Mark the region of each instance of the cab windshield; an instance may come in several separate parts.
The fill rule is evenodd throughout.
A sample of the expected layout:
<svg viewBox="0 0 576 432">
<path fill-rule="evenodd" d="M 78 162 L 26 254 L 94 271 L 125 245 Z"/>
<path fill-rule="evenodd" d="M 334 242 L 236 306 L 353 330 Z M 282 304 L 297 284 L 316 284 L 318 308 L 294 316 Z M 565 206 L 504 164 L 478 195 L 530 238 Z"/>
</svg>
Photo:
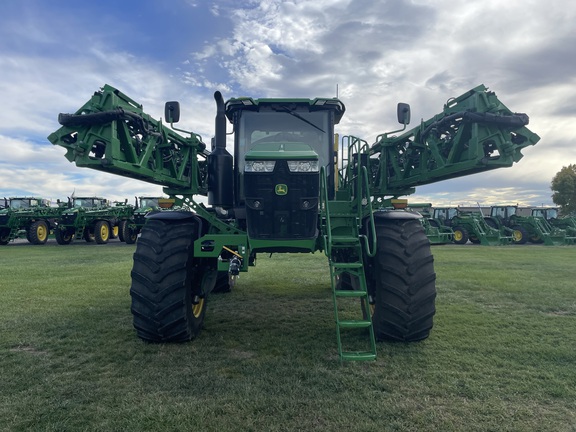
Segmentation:
<svg viewBox="0 0 576 432">
<path fill-rule="evenodd" d="M 10 200 L 10 208 L 15 209 L 26 209 L 37 205 L 37 201 L 35 200 L 14 199 Z"/>
<path fill-rule="evenodd" d="M 454 217 L 457 216 L 458 212 L 456 208 L 447 208 L 445 209 L 435 209 L 434 212 L 434 217 L 439 219 L 446 220 L 450 220 Z"/>
<path fill-rule="evenodd" d="M 558 217 L 558 213 L 557 209 L 533 209 L 532 214 L 532 215 L 536 217 L 540 217 L 548 219 L 556 218 Z"/>
<path fill-rule="evenodd" d="M 75 199 L 74 200 L 73 205 L 75 208 L 82 207 L 90 208 L 95 206 L 94 199 L 77 198 Z"/>
<path fill-rule="evenodd" d="M 152 198 L 142 198 L 140 202 L 141 207 L 158 207 L 158 199 Z"/>
<path fill-rule="evenodd" d="M 239 157 L 237 161 L 240 172 L 243 172 L 246 153 L 260 144 L 269 143 L 284 143 L 289 147 L 290 143 L 308 144 L 318 155 L 320 166 L 327 166 L 330 161 L 331 136 L 329 126 L 329 112 L 323 111 L 313 112 L 303 111 L 291 111 L 287 110 L 263 111 L 258 112 L 244 111 L 240 120 L 238 135 L 238 148 L 236 153 Z"/>
<path fill-rule="evenodd" d="M 505 218 L 516 214 L 516 207 L 497 207 L 492 209 L 492 216 Z"/>
</svg>

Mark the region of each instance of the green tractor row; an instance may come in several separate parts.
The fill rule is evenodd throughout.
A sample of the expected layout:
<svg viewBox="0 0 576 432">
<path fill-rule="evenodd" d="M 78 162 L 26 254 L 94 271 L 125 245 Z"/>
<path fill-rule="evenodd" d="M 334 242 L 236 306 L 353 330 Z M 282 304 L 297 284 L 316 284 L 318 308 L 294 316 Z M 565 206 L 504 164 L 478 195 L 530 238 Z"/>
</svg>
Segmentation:
<svg viewBox="0 0 576 432">
<path fill-rule="evenodd" d="M 95 242 L 99 244 L 105 244 L 111 239 L 119 237 L 127 223 L 132 218 L 133 210 L 133 206 L 123 203 L 117 203 L 113 205 L 106 199 L 99 197 L 74 197 L 59 218 L 54 229 L 55 238 L 58 244 L 63 245 L 70 244 L 73 240 L 83 239 L 88 242 Z M 121 236 L 120 240 L 124 240 Z"/>
<path fill-rule="evenodd" d="M 3 200 L 3 207 L 0 211 L 0 245 L 6 245 L 11 241 L 24 236 L 27 238 L 30 243 L 38 245 L 45 244 L 51 231 L 54 229 L 56 223 L 65 207 L 61 205 L 54 207 L 50 206 L 49 200 L 37 197 L 10 197 Z"/>
<path fill-rule="evenodd" d="M 490 245 L 523 244 L 529 243 L 549 245 L 557 245 L 574 244 L 576 239 L 576 218 L 558 218 L 558 210 L 554 208 L 533 209 L 531 215 L 523 216 L 519 214 L 518 206 L 506 205 L 504 206 L 491 206 L 489 216 L 484 216 L 481 208 L 476 211 L 465 210 L 455 207 L 434 207 L 432 215 L 428 222 L 430 226 L 449 228 L 453 231 L 453 242 L 457 244 L 465 244 L 469 241 L 475 244 Z"/>
<path fill-rule="evenodd" d="M 465 211 L 455 207 L 435 207 L 430 222 L 431 225 L 441 227 L 449 227 L 453 232 L 453 242 L 457 244 L 465 244 L 469 241 L 475 244 L 488 245 L 504 245 L 513 242 L 513 237 L 490 225 L 483 215 L 481 210 L 476 211 Z"/>
<path fill-rule="evenodd" d="M 134 220 L 134 207 L 123 202 L 111 204 L 106 199 L 98 197 L 75 197 L 65 202 L 58 201 L 58 207 L 51 206 L 48 200 L 36 197 L 12 197 L 3 199 L 0 211 L 0 245 L 5 245 L 18 238 L 26 237 L 30 243 L 38 245 L 45 244 L 52 232 L 58 244 L 63 245 L 69 244 L 75 239 L 83 239 L 88 242 L 95 242 L 99 244 L 105 244 L 111 239 L 118 237 L 128 243 L 135 243 L 137 232 L 130 231 L 128 227 Z"/>
<path fill-rule="evenodd" d="M 515 244 L 524 244 L 528 242 L 535 244 L 542 244 L 550 246 L 557 245 L 574 244 L 576 239 L 566 229 L 558 227 L 558 224 L 553 224 L 545 217 L 540 217 L 540 211 L 532 211 L 532 214 L 528 216 L 520 216 L 518 210 L 518 206 L 508 205 L 506 206 L 492 206 L 490 216 L 486 218 L 486 222 L 491 226 L 505 233 L 509 233 L 513 238 Z"/>
</svg>

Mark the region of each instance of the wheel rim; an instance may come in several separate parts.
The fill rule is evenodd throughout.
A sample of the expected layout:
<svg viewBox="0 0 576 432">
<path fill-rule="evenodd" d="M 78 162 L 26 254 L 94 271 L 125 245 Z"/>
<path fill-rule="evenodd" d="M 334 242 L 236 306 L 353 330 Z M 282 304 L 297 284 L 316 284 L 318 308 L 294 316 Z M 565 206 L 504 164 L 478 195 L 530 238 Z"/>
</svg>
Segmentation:
<svg viewBox="0 0 576 432">
<path fill-rule="evenodd" d="M 107 224 L 102 224 L 101 228 L 100 229 L 100 235 L 101 239 L 105 241 L 108 240 L 109 234 L 109 229 Z"/>
<path fill-rule="evenodd" d="M 512 238 L 513 236 L 514 241 L 519 242 L 517 241 L 521 241 L 523 237 L 522 232 L 518 230 L 514 230 L 513 233 Z"/>
<path fill-rule="evenodd" d="M 200 298 L 198 303 L 197 304 L 193 304 L 192 309 L 192 313 L 195 318 L 199 318 L 202 312 L 204 305 L 205 298 Z"/>
<path fill-rule="evenodd" d="M 463 236 L 462 232 L 458 230 L 454 231 L 454 240 L 458 241 L 462 240 Z"/>
<path fill-rule="evenodd" d="M 37 237 L 39 241 L 43 241 L 46 240 L 47 236 L 47 227 L 42 224 L 41 224 L 37 226 L 36 233 Z"/>
<path fill-rule="evenodd" d="M 114 236 L 116 236 L 117 237 L 119 233 L 119 228 L 120 227 L 116 226 L 113 228 L 113 232 Z"/>
</svg>

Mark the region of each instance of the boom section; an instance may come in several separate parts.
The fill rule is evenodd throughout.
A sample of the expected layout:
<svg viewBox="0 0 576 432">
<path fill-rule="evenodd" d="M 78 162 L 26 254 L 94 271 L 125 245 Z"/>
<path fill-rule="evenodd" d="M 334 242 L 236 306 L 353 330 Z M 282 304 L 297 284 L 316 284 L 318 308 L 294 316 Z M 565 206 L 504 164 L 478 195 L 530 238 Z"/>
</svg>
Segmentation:
<svg viewBox="0 0 576 432">
<path fill-rule="evenodd" d="M 47 137 L 51 143 L 66 148 L 66 158 L 80 167 L 86 167 L 148 182 L 168 187 L 183 194 L 206 194 L 206 175 L 205 160 L 209 153 L 200 136 L 191 132 L 189 137 L 183 137 L 142 111 L 142 106 L 118 90 L 108 85 L 104 85 L 74 114 L 60 114 L 58 120 L 62 127 Z"/>
<path fill-rule="evenodd" d="M 398 136 L 392 136 L 388 133 L 379 135 L 369 151 L 371 158 L 373 178 L 373 194 L 377 196 L 392 195 L 403 195 L 412 193 L 415 186 L 422 185 L 499 168 L 511 166 L 523 157 L 521 150 L 538 142 L 540 137 L 528 129 L 529 117 L 525 114 L 512 112 L 499 100 L 494 92 L 488 91 L 484 85 L 479 85 L 458 97 L 449 99 L 441 113 L 426 121 L 422 121 L 419 126 Z"/>
</svg>

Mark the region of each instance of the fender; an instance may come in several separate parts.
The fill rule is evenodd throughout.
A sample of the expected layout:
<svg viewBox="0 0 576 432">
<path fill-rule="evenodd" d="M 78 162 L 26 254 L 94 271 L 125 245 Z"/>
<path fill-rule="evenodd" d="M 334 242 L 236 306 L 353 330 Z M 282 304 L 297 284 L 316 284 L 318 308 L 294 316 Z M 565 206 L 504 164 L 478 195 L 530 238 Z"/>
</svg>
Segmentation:
<svg viewBox="0 0 576 432">
<path fill-rule="evenodd" d="M 196 219 L 200 219 L 196 214 L 188 211 L 160 211 L 156 212 L 152 212 L 146 215 L 145 218 L 148 219 L 173 220 Z"/>
<path fill-rule="evenodd" d="M 374 219 L 388 219 L 403 220 L 416 219 L 420 219 L 423 217 L 419 214 L 403 210 L 383 210 L 381 211 L 377 211 L 373 213 Z"/>
<path fill-rule="evenodd" d="M 196 236 L 198 238 L 205 234 L 205 230 L 209 225 L 204 222 L 206 221 L 195 213 L 188 211 L 159 211 L 148 214 L 144 217 L 147 219 L 157 219 L 167 221 L 179 221 L 187 219 L 194 219 L 197 223 L 198 230 Z"/>
</svg>

